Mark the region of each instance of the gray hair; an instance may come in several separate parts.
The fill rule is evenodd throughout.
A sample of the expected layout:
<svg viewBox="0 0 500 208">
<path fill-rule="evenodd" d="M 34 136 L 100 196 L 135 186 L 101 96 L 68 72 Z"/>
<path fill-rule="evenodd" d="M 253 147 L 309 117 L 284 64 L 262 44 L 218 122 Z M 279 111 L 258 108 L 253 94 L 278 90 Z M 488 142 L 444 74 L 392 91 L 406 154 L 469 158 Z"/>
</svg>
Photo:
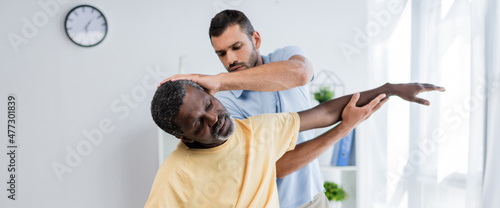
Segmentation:
<svg viewBox="0 0 500 208">
<path fill-rule="evenodd" d="M 199 85 L 191 81 L 187 80 L 178 80 L 176 81 L 169 81 L 161 85 L 157 90 L 155 94 L 151 103 L 151 113 L 154 121 L 158 126 L 160 128 L 166 132 L 175 136 L 181 136 L 184 134 L 181 130 L 179 126 L 175 124 L 172 120 L 179 110 L 180 107 L 183 103 L 183 99 L 187 91 L 185 85 L 189 85 L 203 91 L 205 90 Z"/>
</svg>

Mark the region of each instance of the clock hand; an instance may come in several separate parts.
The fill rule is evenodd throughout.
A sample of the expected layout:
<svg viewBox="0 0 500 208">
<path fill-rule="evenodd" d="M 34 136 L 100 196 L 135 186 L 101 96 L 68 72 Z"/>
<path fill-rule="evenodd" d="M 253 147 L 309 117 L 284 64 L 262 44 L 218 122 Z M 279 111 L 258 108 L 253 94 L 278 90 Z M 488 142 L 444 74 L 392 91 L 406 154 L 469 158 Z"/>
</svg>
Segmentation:
<svg viewBox="0 0 500 208">
<path fill-rule="evenodd" d="M 91 19 L 84 28 L 86 33 L 88 32 L 88 27 L 92 21 L 94 19 Z"/>
</svg>

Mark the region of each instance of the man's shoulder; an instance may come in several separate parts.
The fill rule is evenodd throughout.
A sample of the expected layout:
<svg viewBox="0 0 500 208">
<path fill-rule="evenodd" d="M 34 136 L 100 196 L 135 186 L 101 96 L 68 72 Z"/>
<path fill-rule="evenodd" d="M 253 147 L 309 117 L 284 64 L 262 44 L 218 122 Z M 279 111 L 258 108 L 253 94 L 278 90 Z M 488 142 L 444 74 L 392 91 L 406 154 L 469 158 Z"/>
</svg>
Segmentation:
<svg viewBox="0 0 500 208">
<path fill-rule="evenodd" d="M 290 58 L 295 55 L 300 55 L 305 56 L 305 53 L 300 47 L 291 45 L 293 46 L 286 46 L 282 48 L 275 49 L 271 54 L 270 52 L 267 56 L 263 56 L 263 57 L 267 62 L 266 63 L 278 61 L 288 60 Z"/>
<path fill-rule="evenodd" d="M 275 49 L 271 54 L 273 54 L 281 52 L 291 52 L 298 51 L 302 52 L 303 51 L 302 48 L 299 47 L 294 45 L 287 45 L 289 46 L 285 46 L 280 48 Z"/>
<path fill-rule="evenodd" d="M 287 123 L 287 121 L 300 119 L 300 118 L 296 112 L 287 112 L 283 113 L 272 113 L 262 114 L 254 116 L 249 117 L 245 119 L 240 120 L 240 122 L 247 123 L 256 123 L 260 125 L 260 124 L 265 123 Z M 266 127 L 270 127 L 271 126 L 267 126 L 263 125 Z"/>
<path fill-rule="evenodd" d="M 189 148 L 181 141 L 179 141 L 176 146 L 176 147 L 165 159 L 160 167 L 160 169 L 169 169 L 171 168 L 169 167 L 182 165 L 187 158 L 188 158 L 189 152 Z"/>
<path fill-rule="evenodd" d="M 215 93 L 214 97 L 215 97 L 220 100 L 222 98 L 228 98 L 230 99 L 238 97 L 231 91 L 220 91 L 216 93 Z"/>
</svg>

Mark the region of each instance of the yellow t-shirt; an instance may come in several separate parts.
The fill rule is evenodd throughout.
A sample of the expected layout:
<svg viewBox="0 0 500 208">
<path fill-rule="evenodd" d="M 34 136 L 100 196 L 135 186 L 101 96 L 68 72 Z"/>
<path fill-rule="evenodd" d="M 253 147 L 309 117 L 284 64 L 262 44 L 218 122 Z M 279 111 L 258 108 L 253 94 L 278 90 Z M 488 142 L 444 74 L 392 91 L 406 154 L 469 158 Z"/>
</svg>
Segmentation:
<svg viewBox="0 0 500 208">
<path fill-rule="evenodd" d="M 294 149 L 298 135 L 300 122 L 298 113 L 281 113 L 277 114 L 264 114 L 242 120 L 235 120 L 235 133 L 223 144 L 214 148 L 204 149 L 190 149 L 180 141 L 177 148 L 163 163 L 157 173 L 145 208 L 181 208 L 188 207 L 192 208 L 209 207 L 225 208 L 230 207 L 254 207 L 258 208 L 269 207 L 279 207 L 276 182 L 276 170 L 275 163 L 285 152 Z"/>
</svg>

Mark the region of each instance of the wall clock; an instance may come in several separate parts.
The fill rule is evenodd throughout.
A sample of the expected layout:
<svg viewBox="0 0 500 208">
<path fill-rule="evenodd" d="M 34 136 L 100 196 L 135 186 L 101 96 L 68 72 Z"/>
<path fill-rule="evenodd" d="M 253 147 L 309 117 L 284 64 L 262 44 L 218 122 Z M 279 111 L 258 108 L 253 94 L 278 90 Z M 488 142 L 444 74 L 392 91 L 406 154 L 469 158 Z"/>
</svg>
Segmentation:
<svg viewBox="0 0 500 208">
<path fill-rule="evenodd" d="M 79 5 L 71 10 L 67 15 L 65 21 L 65 30 L 67 35 L 71 41 L 80 46 L 85 47 L 89 47 L 97 45 L 103 41 L 106 36 L 108 27 L 106 19 L 101 11 L 94 7 L 89 5 Z"/>
</svg>

